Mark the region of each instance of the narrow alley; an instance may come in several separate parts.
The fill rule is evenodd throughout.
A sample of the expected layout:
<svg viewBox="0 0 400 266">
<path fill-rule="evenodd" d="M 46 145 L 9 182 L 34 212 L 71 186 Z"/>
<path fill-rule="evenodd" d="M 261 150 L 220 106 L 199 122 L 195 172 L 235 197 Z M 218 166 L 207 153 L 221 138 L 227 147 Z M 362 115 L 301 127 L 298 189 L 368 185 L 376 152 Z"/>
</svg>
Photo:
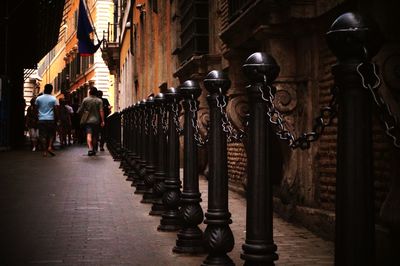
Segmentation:
<svg viewBox="0 0 400 266">
<path fill-rule="evenodd" d="M 73 145 L 70 149 L 58 150 L 56 156 L 43 158 L 40 152 L 31 152 L 26 149 L 0 153 L 0 191 L 1 213 L 0 226 L 1 244 L 0 265 L 8 266 L 15 265 L 169 265 L 200 265 L 206 255 L 189 256 L 172 253 L 176 238 L 176 233 L 157 232 L 160 217 L 148 215 L 151 205 L 139 203 L 142 195 L 134 195 L 134 190 L 125 179 L 117 161 L 113 161 L 107 150 L 94 157 L 88 157 L 86 147 Z M 275 265 L 333 265 L 333 244 L 317 237 L 305 229 L 288 223 L 275 216 L 274 221 L 274 235 L 278 250 L 279 259 Z M 240 258 L 241 246 L 244 242 L 246 209 L 245 199 L 240 195 L 230 191 L 229 197 L 232 220 L 231 228 L 235 237 L 235 248 L 229 255 L 237 266 L 244 264 Z M 207 181 L 200 177 L 200 191 L 202 195 L 202 208 L 206 212 L 207 204 Z M 199 226 L 204 230 L 205 224 Z"/>
</svg>

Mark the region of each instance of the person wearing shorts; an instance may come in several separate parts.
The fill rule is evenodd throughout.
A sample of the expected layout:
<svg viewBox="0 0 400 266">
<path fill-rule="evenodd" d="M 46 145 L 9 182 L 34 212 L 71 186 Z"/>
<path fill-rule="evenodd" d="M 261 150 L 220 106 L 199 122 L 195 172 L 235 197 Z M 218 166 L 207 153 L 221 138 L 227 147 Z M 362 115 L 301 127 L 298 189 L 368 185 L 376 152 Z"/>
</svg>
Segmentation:
<svg viewBox="0 0 400 266">
<path fill-rule="evenodd" d="M 35 103 L 38 109 L 38 121 L 39 137 L 42 143 L 43 151 L 43 156 L 46 157 L 49 153 L 51 156 L 55 156 L 53 149 L 53 143 L 56 131 L 55 115 L 56 115 L 58 103 L 57 99 L 51 94 L 54 87 L 50 84 L 46 84 L 44 88 L 44 94 L 36 98 Z"/>
<path fill-rule="evenodd" d="M 30 101 L 30 105 L 27 110 L 26 117 L 26 126 L 28 129 L 30 139 L 31 143 L 32 151 L 36 151 L 38 148 L 38 140 L 39 136 L 38 123 L 38 112 L 37 107 L 35 103 L 36 98 L 32 98 Z"/>
<path fill-rule="evenodd" d="M 85 130 L 87 143 L 88 147 L 88 156 L 92 156 L 96 154 L 95 148 L 97 145 L 98 136 L 100 127 L 104 127 L 104 117 L 103 104 L 102 100 L 97 97 L 97 87 L 91 87 L 89 91 L 89 96 L 84 99 L 78 111 L 79 114 L 83 114 L 84 112 L 88 113 L 84 122 L 83 120 L 83 126 Z"/>
</svg>

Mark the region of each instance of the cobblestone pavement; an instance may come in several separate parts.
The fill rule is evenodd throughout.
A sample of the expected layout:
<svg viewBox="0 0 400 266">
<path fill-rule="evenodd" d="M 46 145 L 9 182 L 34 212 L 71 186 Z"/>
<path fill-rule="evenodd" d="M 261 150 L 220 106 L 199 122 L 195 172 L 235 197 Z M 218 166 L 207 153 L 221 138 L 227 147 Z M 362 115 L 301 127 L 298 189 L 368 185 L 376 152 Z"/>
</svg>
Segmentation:
<svg viewBox="0 0 400 266">
<path fill-rule="evenodd" d="M 150 205 L 140 203 L 141 195 L 135 195 L 132 188 L 123 175 L 118 162 L 113 161 L 108 152 L 103 152 L 95 157 L 88 157 L 85 147 L 74 146 L 65 150 L 59 151 L 55 157 L 42 158 L 40 152 L 21 151 L 0 152 L 0 204 L 1 208 L 0 231 L 0 265 L 137 265 L 200 265 L 206 256 L 185 256 L 172 253 L 177 234 L 159 232 L 155 229 L 159 223 L 159 217 L 148 215 Z M 316 237 L 304 228 L 296 227 L 275 216 L 274 221 L 274 238 L 278 248 L 279 260 L 275 265 L 333 265 L 333 244 Z M 243 261 L 239 258 L 245 235 L 245 202 L 241 195 L 230 192 L 230 208 L 233 222 L 231 226 L 235 236 L 235 249 L 229 254 L 237 265 L 242 265 Z M 201 178 L 200 185 L 203 200 L 202 204 L 205 212 L 207 203 L 207 182 Z M 200 225 L 203 230 L 206 225 Z"/>
</svg>

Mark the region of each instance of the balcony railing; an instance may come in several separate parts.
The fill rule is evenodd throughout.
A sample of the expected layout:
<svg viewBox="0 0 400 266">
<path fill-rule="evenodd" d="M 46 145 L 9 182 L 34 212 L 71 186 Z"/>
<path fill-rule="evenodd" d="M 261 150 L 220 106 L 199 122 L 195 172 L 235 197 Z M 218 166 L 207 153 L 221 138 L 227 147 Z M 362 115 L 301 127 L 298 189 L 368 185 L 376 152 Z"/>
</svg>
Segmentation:
<svg viewBox="0 0 400 266">
<path fill-rule="evenodd" d="M 107 31 L 103 31 L 103 38 L 106 42 L 107 43 L 116 43 L 117 41 L 117 32 L 118 24 L 116 24 L 108 23 Z"/>
</svg>

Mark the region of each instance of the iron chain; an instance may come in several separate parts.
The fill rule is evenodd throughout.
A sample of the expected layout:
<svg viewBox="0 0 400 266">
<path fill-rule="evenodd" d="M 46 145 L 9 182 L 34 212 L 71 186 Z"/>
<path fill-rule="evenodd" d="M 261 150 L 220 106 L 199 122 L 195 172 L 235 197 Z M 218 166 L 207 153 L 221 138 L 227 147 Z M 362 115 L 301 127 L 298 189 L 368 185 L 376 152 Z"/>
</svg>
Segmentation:
<svg viewBox="0 0 400 266">
<path fill-rule="evenodd" d="M 196 116 L 198 109 L 196 100 L 189 100 L 189 110 L 192 115 L 191 122 L 191 124 L 194 130 L 194 137 L 196 142 L 199 147 L 203 146 L 208 143 L 208 135 L 203 139 L 199 131 L 199 127 L 197 121 L 197 116 Z M 207 124 L 207 130 L 206 130 L 208 133 L 208 126 Z M 194 106 L 191 104 L 194 103 Z"/>
<path fill-rule="evenodd" d="M 381 121 L 385 128 L 385 133 L 393 140 L 393 144 L 396 148 L 400 148 L 400 130 L 398 127 L 398 119 L 392 112 L 389 105 L 385 102 L 381 95 L 379 94 L 378 89 L 381 83 L 381 82 L 377 73 L 375 64 L 371 63 L 361 63 L 357 66 L 356 70 L 360 77 L 362 86 L 370 92 L 375 103 L 379 111 L 379 116 Z M 367 78 L 369 75 L 370 79 Z"/>
<path fill-rule="evenodd" d="M 156 114 L 154 109 L 152 109 L 150 110 L 151 122 L 151 127 L 153 131 L 153 134 L 156 135 L 157 133 L 157 118 L 155 114 Z"/>
<path fill-rule="evenodd" d="M 331 124 L 337 113 L 336 91 L 336 87 L 333 87 L 331 91 L 332 95 L 332 98 L 328 106 L 320 108 L 320 115 L 315 119 L 315 123 L 311 132 L 302 133 L 300 137 L 296 138 L 293 133 L 288 130 L 286 126 L 286 122 L 280 113 L 276 108 L 273 102 L 274 98 L 273 88 L 267 84 L 264 80 L 265 86 L 268 90 L 268 95 L 266 99 L 263 88 L 259 87 L 261 94 L 262 99 L 267 103 L 267 114 L 269 118 L 270 123 L 276 126 L 277 130 L 275 132 L 280 139 L 285 140 L 289 142 L 289 146 L 293 149 L 299 148 L 304 150 L 310 148 L 310 143 L 318 140 L 320 136 L 323 132 L 325 128 Z"/>
<path fill-rule="evenodd" d="M 231 142 L 234 140 L 238 141 L 239 140 L 244 139 L 242 138 L 246 135 L 245 134 L 244 130 L 239 129 L 241 130 L 238 131 L 233 128 L 232 124 L 229 119 L 226 112 L 226 108 L 227 104 L 226 100 L 226 96 L 221 93 L 221 94 L 217 96 L 216 101 L 216 105 L 219 109 L 222 117 L 221 116 L 222 127 L 223 131 L 227 134 L 227 142 Z M 221 100 L 218 99 L 221 98 Z"/>
<path fill-rule="evenodd" d="M 166 132 L 167 134 L 168 128 L 168 121 L 166 108 L 163 104 L 161 107 L 160 105 L 160 112 L 161 118 L 162 128 L 165 134 Z"/>
<path fill-rule="evenodd" d="M 147 113 L 145 109 L 143 112 L 144 112 L 144 119 L 143 117 L 144 121 L 145 131 L 145 135 L 149 135 L 149 131 L 148 118 L 148 114 L 149 116 L 148 111 Z"/>
<path fill-rule="evenodd" d="M 183 128 L 180 127 L 179 118 L 179 103 L 173 103 L 172 106 L 172 110 L 173 119 L 176 129 L 176 130 L 179 135 L 183 132 Z"/>
</svg>

